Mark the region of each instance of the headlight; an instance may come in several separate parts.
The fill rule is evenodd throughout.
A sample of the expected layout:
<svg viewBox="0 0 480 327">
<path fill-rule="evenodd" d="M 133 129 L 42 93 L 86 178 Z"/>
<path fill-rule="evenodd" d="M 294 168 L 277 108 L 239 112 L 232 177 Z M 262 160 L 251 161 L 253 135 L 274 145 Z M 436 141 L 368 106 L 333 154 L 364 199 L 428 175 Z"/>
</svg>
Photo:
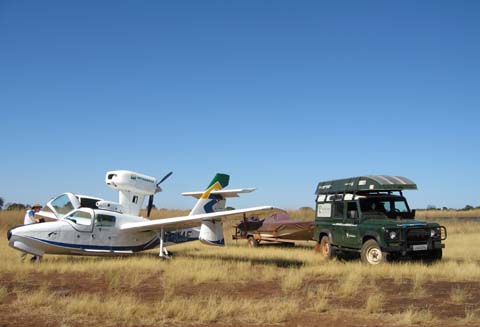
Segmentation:
<svg viewBox="0 0 480 327">
<path fill-rule="evenodd" d="M 397 229 L 385 229 L 385 233 L 384 235 L 385 241 L 389 241 L 387 242 L 394 241 L 399 241 L 401 238 L 401 230 Z"/>
<path fill-rule="evenodd" d="M 430 235 L 432 238 L 436 238 L 440 237 L 440 229 L 436 228 L 432 228 L 434 229 L 431 229 Z"/>
<path fill-rule="evenodd" d="M 391 240 L 395 239 L 397 236 L 398 235 L 397 232 L 393 231 L 391 231 L 390 233 L 389 231 L 389 236 Z"/>
</svg>

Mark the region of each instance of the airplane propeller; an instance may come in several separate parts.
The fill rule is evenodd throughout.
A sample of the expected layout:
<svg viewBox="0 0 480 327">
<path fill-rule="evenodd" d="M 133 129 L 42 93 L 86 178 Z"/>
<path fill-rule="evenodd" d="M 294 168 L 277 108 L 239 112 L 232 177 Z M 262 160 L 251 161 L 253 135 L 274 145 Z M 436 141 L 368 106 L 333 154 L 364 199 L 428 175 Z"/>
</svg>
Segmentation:
<svg viewBox="0 0 480 327">
<path fill-rule="evenodd" d="M 147 217 L 149 217 L 152 209 L 153 207 L 154 195 L 150 195 L 149 197 L 147 209 Z M 162 178 L 156 185 L 157 189 L 156 192 L 158 192 L 161 190 L 158 186 L 173 174 L 173 172 L 171 171 Z"/>
</svg>

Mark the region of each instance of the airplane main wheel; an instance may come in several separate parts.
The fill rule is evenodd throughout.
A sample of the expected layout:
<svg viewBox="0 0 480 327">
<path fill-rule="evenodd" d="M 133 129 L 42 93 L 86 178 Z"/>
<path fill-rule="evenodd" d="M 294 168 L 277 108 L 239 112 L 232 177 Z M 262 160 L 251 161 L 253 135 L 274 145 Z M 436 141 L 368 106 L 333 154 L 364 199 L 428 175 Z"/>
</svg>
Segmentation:
<svg viewBox="0 0 480 327">
<path fill-rule="evenodd" d="M 251 248 L 257 247 L 258 246 L 260 242 L 257 240 L 252 236 L 248 236 L 247 241 L 248 246 Z"/>
</svg>

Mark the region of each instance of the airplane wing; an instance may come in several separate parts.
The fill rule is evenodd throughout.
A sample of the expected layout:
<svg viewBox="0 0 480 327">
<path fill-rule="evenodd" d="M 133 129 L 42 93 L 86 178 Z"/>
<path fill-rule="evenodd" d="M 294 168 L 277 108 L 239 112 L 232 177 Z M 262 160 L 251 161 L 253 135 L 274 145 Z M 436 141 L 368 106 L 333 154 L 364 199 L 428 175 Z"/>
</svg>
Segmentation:
<svg viewBox="0 0 480 327">
<path fill-rule="evenodd" d="M 248 193 L 252 192 L 256 190 L 255 188 L 244 188 L 242 189 L 230 189 L 214 190 L 209 193 L 211 194 L 215 194 L 223 196 L 224 198 L 231 197 L 239 197 L 238 193 Z M 198 192 L 186 192 L 180 193 L 184 196 L 190 196 L 194 197 L 198 199 L 206 192 L 204 191 L 200 191 Z"/>
<path fill-rule="evenodd" d="M 230 210 L 218 212 L 192 215 L 188 216 L 177 217 L 153 220 L 144 222 L 126 223 L 121 226 L 119 230 L 140 232 L 141 231 L 159 231 L 163 228 L 165 232 L 172 230 L 195 227 L 197 227 L 205 220 L 219 220 L 223 221 L 228 220 L 238 220 L 247 215 L 247 217 L 256 216 L 269 216 L 275 213 L 284 212 L 284 210 L 270 206 L 263 206 L 259 207 L 255 207 L 242 209 Z"/>
</svg>

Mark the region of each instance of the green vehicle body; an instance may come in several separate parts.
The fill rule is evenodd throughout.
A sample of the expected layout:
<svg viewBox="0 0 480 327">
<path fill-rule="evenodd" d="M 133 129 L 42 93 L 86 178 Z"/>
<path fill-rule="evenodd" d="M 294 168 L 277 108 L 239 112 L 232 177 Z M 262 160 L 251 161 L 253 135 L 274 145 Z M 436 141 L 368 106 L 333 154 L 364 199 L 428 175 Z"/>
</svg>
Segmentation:
<svg viewBox="0 0 480 327">
<path fill-rule="evenodd" d="M 442 242 L 446 237 L 446 228 L 436 223 L 415 220 L 415 210 L 410 210 L 408 203 L 402 191 L 409 189 L 416 189 L 416 184 L 406 178 L 397 176 L 364 176 L 324 182 L 320 182 L 316 192 L 317 198 L 314 238 L 318 243 L 319 247 L 323 237 L 328 237 L 328 246 L 323 243 L 324 249 L 320 249 L 325 256 L 332 256 L 338 252 L 361 252 L 363 261 L 373 264 L 382 262 L 388 258 L 419 257 L 435 260 L 441 259 L 443 246 Z M 380 257 L 379 262 L 368 260 L 368 245 L 375 246 L 375 242 L 378 246 L 376 252 Z"/>
</svg>

